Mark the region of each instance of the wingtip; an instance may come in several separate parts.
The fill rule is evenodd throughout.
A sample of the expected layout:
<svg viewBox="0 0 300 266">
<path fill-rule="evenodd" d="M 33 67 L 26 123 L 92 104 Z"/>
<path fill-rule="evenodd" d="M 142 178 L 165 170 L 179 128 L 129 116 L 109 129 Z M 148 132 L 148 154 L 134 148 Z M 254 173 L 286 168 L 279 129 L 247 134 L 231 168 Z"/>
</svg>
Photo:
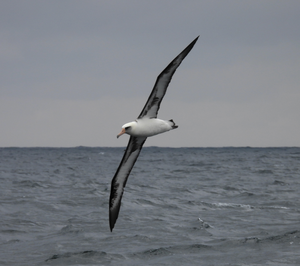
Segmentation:
<svg viewBox="0 0 300 266">
<path fill-rule="evenodd" d="M 118 217 L 120 206 L 120 204 L 118 204 L 116 209 L 110 208 L 109 211 L 109 221 L 110 231 L 112 232 L 116 223 Z"/>
<path fill-rule="evenodd" d="M 115 223 L 115 221 L 112 221 L 112 219 L 109 220 L 110 229 L 111 233 L 113 231 Z"/>
<path fill-rule="evenodd" d="M 198 36 L 191 42 L 195 44 L 200 36 L 199 34 Z"/>
</svg>

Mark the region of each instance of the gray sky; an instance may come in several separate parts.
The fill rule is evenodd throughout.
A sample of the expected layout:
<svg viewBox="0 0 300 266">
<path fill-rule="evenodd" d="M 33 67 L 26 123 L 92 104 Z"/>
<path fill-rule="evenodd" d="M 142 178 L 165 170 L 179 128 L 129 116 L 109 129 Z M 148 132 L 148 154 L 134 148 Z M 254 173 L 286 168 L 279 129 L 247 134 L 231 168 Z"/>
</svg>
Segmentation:
<svg viewBox="0 0 300 266">
<path fill-rule="evenodd" d="M 129 136 L 116 137 L 124 123 L 134 120 L 139 114 L 152 89 L 157 76 L 196 36 L 200 35 L 199 40 L 174 75 L 160 109 L 159 118 L 172 119 L 179 125 L 178 129 L 147 139 L 146 146 L 169 146 L 173 147 L 192 146 L 202 147 L 243 146 L 263 147 L 274 146 L 300 146 L 300 1 L 261 1 L 205 1 L 195 0 L 179 1 L 175 0 L 145 1 L 138 0 L 98 1 L 53 0 L 45 1 L 10 1 L 0 1 L 0 55 L 1 61 L 0 96 L 0 147 L 15 146 L 52 146 L 56 147 L 91 146 L 126 146 Z"/>
</svg>

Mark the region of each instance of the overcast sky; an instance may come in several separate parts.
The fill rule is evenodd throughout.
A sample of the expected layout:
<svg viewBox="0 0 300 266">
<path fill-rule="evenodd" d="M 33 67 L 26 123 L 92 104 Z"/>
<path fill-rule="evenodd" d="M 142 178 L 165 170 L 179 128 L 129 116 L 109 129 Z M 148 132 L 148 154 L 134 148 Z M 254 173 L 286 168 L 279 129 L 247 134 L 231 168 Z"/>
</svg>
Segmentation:
<svg viewBox="0 0 300 266">
<path fill-rule="evenodd" d="M 128 136 L 116 137 L 125 123 L 136 119 L 150 94 L 157 76 L 194 38 L 200 35 L 199 40 L 177 70 L 161 105 L 158 118 L 173 119 L 179 125 L 178 129 L 148 139 L 144 146 L 197 147 L 247 146 L 258 147 L 281 146 L 300 146 L 300 1 L 275 1 L 225 1 L 177 0 L 144 1 L 140 0 L 96 1 L 55 0 L 43 1 L 10 1 L 0 1 L 0 56 L 1 60 L 0 97 L 0 147 L 24 147 L 49 146 L 58 147 L 91 146 L 127 146 Z"/>
</svg>

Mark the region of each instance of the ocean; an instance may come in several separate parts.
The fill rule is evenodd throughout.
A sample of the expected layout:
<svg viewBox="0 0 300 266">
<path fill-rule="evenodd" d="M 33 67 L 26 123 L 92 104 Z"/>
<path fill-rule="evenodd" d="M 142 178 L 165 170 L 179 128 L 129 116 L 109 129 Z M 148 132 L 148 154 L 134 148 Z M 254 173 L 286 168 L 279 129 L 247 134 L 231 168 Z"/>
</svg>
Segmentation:
<svg viewBox="0 0 300 266">
<path fill-rule="evenodd" d="M 113 232 L 109 231 L 108 212 L 108 202 L 110 191 L 110 182 L 121 160 L 125 148 L 78 147 L 74 148 L 0 148 L 0 265 L 136 265 L 300 265 L 300 148 L 295 147 L 283 148 L 174 148 L 144 147 L 128 180 L 123 197 L 120 213 Z"/>
</svg>

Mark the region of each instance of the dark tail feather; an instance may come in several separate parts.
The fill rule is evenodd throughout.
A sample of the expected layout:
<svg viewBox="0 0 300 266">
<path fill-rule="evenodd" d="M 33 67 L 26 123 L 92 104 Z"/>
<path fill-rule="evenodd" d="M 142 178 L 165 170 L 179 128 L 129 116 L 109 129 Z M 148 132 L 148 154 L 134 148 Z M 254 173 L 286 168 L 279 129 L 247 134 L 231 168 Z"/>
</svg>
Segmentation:
<svg viewBox="0 0 300 266">
<path fill-rule="evenodd" d="M 178 128 L 178 124 L 177 126 L 174 121 L 173 120 L 173 119 L 168 120 L 172 123 L 173 123 L 172 128 L 173 129 L 174 129 Z"/>
</svg>

